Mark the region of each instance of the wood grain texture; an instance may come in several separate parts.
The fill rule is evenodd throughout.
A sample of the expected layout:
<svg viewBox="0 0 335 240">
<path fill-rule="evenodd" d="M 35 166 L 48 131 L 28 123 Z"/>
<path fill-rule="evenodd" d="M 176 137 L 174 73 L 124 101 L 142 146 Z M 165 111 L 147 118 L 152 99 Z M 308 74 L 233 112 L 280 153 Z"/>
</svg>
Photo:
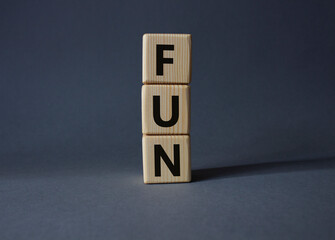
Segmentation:
<svg viewBox="0 0 335 240">
<path fill-rule="evenodd" d="M 189 134 L 190 130 L 190 87 L 186 85 L 142 85 L 142 134 L 154 134 L 158 135 L 165 134 Z M 173 110 L 172 103 L 172 96 L 178 96 L 179 101 L 178 121 L 171 127 L 162 127 L 157 124 L 154 119 L 153 98 L 155 96 L 160 96 L 160 109 L 159 114 L 162 120 L 167 121 L 171 119 Z"/>
<path fill-rule="evenodd" d="M 187 182 L 191 182 L 191 172 L 190 149 L 190 139 L 188 135 L 156 136 L 152 136 L 144 135 L 142 139 L 143 155 L 143 171 L 144 183 L 168 183 Z M 155 176 L 155 145 L 161 145 L 167 155 L 170 159 L 172 163 L 175 163 L 174 154 L 174 145 L 179 145 L 180 151 L 180 176 L 174 176 L 169 169 L 165 163 L 161 158 L 160 161 L 161 176 Z"/>
<path fill-rule="evenodd" d="M 143 68 L 142 75 L 144 84 L 156 83 L 157 84 L 187 84 L 191 82 L 191 34 L 143 34 Z M 164 58 L 173 58 L 173 64 L 163 64 L 163 75 L 158 77 L 157 73 L 156 68 L 157 61 L 156 48 L 157 44 L 165 44 L 174 45 L 174 51 L 164 51 Z"/>
</svg>

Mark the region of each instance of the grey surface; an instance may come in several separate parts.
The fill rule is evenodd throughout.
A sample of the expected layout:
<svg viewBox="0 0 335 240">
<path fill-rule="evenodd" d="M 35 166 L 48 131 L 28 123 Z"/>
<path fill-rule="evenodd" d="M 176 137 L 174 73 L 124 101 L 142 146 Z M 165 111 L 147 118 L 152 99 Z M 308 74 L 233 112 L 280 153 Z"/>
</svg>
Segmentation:
<svg viewBox="0 0 335 240">
<path fill-rule="evenodd" d="M 0 1 L 0 239 L 246 239 L 334 239 L 335 207 L 335 83 L 335 5 L 333 1 L 164 1 Z M 192 64 L 192 146 L 193 182 L 189 184 L 155 185 L 143 185 L 142 178 L 140 101 L 141 75 L 141 36 L 145 32 L 191 33 L 193 37 Z"/>
</svg>

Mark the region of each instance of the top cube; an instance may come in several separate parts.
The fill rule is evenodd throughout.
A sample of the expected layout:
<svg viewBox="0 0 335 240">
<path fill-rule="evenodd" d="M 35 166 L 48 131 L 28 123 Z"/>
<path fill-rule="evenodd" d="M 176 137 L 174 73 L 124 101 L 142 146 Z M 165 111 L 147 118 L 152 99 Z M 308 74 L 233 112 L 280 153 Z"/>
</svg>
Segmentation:
<svg viewBox="0 0 335 240">
<path fill-rule="evenodd" d="M 191 34 L 143 34 L 143 84 L 187 84 L 191 82 Z"/>
</svg>

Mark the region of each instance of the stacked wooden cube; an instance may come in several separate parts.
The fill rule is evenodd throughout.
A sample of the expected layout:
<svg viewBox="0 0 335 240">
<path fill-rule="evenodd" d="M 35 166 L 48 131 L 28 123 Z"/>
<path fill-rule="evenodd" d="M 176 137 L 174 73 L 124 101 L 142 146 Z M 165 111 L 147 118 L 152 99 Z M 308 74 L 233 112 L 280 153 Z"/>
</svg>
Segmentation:
<svg viewBox="0 0 335 240">
<path fill-rule="evenodd" d="M 142 139 L 143 153 L 143 175 L 145 183 L 166 183 L 191 182 L 190 137 L 190 89 L 189 84 L 191 80 L 191 34 L 145 34 L 143 37 L 143 76 L 142 97 L 142 131 L 143 135 Z"/>
</svg>

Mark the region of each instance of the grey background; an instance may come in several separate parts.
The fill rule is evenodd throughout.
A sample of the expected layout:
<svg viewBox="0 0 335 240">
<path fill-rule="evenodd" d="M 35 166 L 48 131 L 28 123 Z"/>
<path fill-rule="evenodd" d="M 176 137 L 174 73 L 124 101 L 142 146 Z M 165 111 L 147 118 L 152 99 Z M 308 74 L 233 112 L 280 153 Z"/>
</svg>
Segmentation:
<svg viewBox="0 0 335 240">
<path fill-rule="evenodd" d="M 335 97 L 335 1 L 251 1 L 245 0 L 209 1 L 0 1 L 0 239 L 11 239 L 331 239 L 335 237 L 335 113 L 334 109 Z M 192 33 L 192 145 L 193 182 L 189 184 L 155 185 L 144 185 L 142 179 L 141 134 L 140 107 L 142 36 L 145 32 L 178 33 Z"/>
</svg>

